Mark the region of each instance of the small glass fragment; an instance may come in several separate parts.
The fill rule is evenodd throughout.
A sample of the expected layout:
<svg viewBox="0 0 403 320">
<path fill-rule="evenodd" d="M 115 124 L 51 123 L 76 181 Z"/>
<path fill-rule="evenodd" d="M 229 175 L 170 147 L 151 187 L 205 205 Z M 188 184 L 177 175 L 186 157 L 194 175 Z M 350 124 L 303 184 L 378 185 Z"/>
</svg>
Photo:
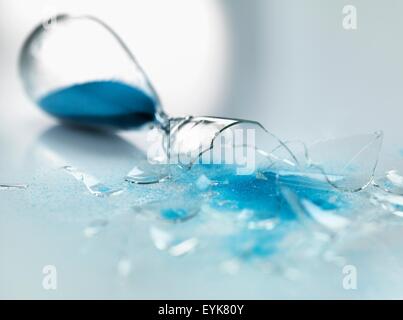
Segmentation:
<svg viewBox="0 0 403 320">
<path fill-rule="evenodd" d="M 198 178 L 196 182 L 196 186 L 201 190 L 206 190 L 212 183 L 212 181 L 203 174 Z"/>
<path fill-rule="evenodd" d="M 350 221 L 346 218 L 339 215 L 333 210 L 324 210 L 310 201 L 305 199 L 301 200 L 303 206 L 313 219 L 325 227 L 333 231 L 338 231 L 343 229 L 349 225 Z"/>
<path fill-rule="evenodd" d="M 182 241 L 176 240 L 173 235 L 159 228 L 153 226 L 150 229 L 150 235 L 153 242 L 155 246 L 158 250 L 164 251 L 166 250 L 171 255 L 176 257 L 181 256 L 190 252 L 198 245 L 198 239 L 193 237 Z"/>
<path fill-rule="evenodd" d="M 155 246 L 158 250 L 165 250 L 171 245 L 173 240 L 173 236 L 169 233 L 163 230 L 156 227 L 151 227 L 150 230 L 150 236 Z"/>
<path fill-rule="evenodd" d="M 273 230 L 276 226 L 278 223 L 279 222 L 275 219 L 267 219 L 263 220 L 255 221 L 250 221 L 248 224 L 248 228 L 252 230 L 260 230 L 258 229 L 265 230 Z"/>
<path fill-rule="evenodd" d="M 199 213 L 199 208 L 171 208 L 167 207 L 169 208 L 164 208 L 160 210 L 160 214 L 161 218 L 167 221 L 174 222 L 183 222 L 192 218 L 197 215 L 198 211 Z"/>
<path fill-rule="evenodd" d="M 227 260 L 222 262 L 220 265 L 220 269 L 225 273 L 231 275 L 235 275 L 239 272 L 240 268 L 240 263 L 239 261 L 235 259 L 230 259 L 232 260 Z"/>
<path fill-rule="evenodd" d="M 168 166 L 164 166 L 156 164 L 154 165 L 147 163 L 143 163 L 143 166 L 136 165 L 126 176 L 125 180 L 132 183 L 141 184 L 152 184 L 162 182 L 170 178 L 170 174 Z"/>
<path fill-rule="evenodd" d="M 183 194 L 175 196 L 171 198 L 157 201 L 153 201 L 146 203 L 141 206 L 137 206 L 133 208 L 137 215 L 148 220 L 163 220 L 164 222 L 175 223 L 181 223 L 192 219 L 198 215 L 201 209 L 201 197 L 204 195 L 196 195 L 187 190 L 183 190 Z"/>
<path fill-rule="evenodd" d="M 390 170 L 392 171 L 387 172 L 386 176 L 389 181 L 395 185 L 403 188 L 403 176 L 400 174 L 395 170 Z"/>
<path fill-rule="evenodd" d="M 126 257 L 119 260 L 117 266 L 117 271 L 120 277 L 128 277 L 130 274 L 132 270 L 132 264 L 130 260 L 130 259 L 126 258 Z"/>
<path fill-rule="evenodd" d="M 387 193 L 389 192 L 373 192 L 371 193 L 371 197 L 370 199 L 373 204 L 380 206 L 385 210 L 386 210 L 397 216 L 402 217 L 403 215 L 403 197 L 402 195 Z"/>
<path fill-rule="evenodd" d="M 256 178 L 259 179 L 263 180 L 267 180 L 267 178 L 262 172 L 258 171 L 256 174 Z"/>
<path fill-rule="evenodd" d="M 382 189 L 387 192 L 400 195 L 403 195 L 403 176 L 396 170 L 389 170 L 391 171 L 387 171 L 384 177 L 378 178 L 375 180 L 374 185 Z"/>
<path fill-rule="evenodd" d="M 176 257 L 184 255 L 194 250 L 194 249 L 198 244 L 198 240 L 195 238 L 191 238 L 186 240 L 185 240 L 169 248 L 169 254 Z"/>
<path fill-rule="evenodd" d="M 0 184 L 0 190 L 23 190 L 28 188 L 28 185 L 26 184 Z"/>
<path fill-rule="evenodd" d="M 100 232 L 108 225 L 108 221 L 106 220 L 96 220 L 83 229 L 83 233 L 86 238 L 91 238 L 95 236 Z"/>
<path fill-rule="evenodd" d="M 71 175 L 77 180 L 83 183 L 89 192 L 93 195 L 100 197 L 104 197 L 121 194 L 123 191 L 123 189 L 113 189 L 107 186 L 102 183 L 95 177 L 89 174 L 80 171 L 74 167 L 70 166 L 65 166 L 61 168 Z"/>
</svg>

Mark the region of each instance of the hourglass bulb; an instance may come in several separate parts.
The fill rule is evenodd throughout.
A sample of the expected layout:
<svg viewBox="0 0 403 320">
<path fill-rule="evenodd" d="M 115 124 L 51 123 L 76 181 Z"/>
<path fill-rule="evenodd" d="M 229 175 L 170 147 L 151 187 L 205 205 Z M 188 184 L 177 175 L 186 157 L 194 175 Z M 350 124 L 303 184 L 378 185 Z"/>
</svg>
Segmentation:
<svg viewBox="0 0 403 320">
<path fill-rule="evenodd" d="M 88 16 L 82 16 L 74 17 L 66 15 L 60 15 L 51 19 L 52 23 L 39 25 L 30 35 L 25 42 L 21 52 L 20 61 L 20 72 L 28 95 L 46 112 L 65 122 L 86 126 L 107 127 L 118 129 L 135 128 L 152 121 L 163 122 L 165 117 L 160 105 L 158 96 L 140 66 L 125 45 L 112 29 L 96 18 Z"/>
</svg>

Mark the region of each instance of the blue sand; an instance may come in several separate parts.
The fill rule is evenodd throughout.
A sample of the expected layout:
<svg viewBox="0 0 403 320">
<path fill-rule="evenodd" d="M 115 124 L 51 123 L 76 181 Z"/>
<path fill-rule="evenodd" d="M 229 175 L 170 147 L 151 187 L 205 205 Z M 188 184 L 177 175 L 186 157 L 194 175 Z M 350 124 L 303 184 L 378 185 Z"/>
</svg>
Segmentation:
<svg viewBox="0 0 403 320">
<path fill-rule="evenodd" d="M 75 85 L 52 92 L 41 98 L 38 102 L 44 111 L 64 121 L 79 125 L 99 127 L 97 126 L 103 126 L 121 129 L 134 128 L 154 120 L 156 109 L 155 101 L 143 91 L 135 87 L 116 81 L 95 81 Z"/>
<path fill-rule="evenodd" d="M 162 209 L 160 213 L 162 218 L 169 221 L 175 222 L 180 221 L 184 221 L 191 217 L 188 210 L 181 208 L 173 208 L 167 207 L 169 208 Z"/>
<path fill-rule="evenodd" d="M 254 175 L 236 175 L 234 167 L 230 166 L 214 165 L 199 165 L 197 169 L 195 165 L 188 175 L 181 178 L 178 182 L 188 183 L 192 183 L 202 174 L 206 175 L 210 180 L 218 183 L 213 183 L 208 189 L 216 195 L 212 198 L 211 205 L 216 208 L 221 208 L 229 211 L 233 210 L 237 211 L 247 209 L 254 211 L 256 215 L 261 216 L 266 219 L 272 216 L 278 217 L 280 214 L 282 219 L 294 219 L 295 214 L 288 205 L 286 200 L 281 191 L 281 186 L 286 187 L 294 193 L 300 198 L 306 199 L 325 210 L 332 210 L 341 208 L 345 209 L 348 203 L 345 198 L 343 193 L 332 187 L 326 182 L 323 182 L 299 175 L 290 175 L 277 177 L 277 173 L 268 171 L 263 173 L 265 179 L 259 179 Z M 197 196 L 201 191 L 194 187 L 193 196 Z M 336 197 L 337 201 L 328 201 L 332 197 Z"/>
<path fill-rule="evenodd" d="M 348 196 L 331 187 L 328 183 L 297 175 L 277 176 L 275 172 L 264 172 L 265 179 L 259 179 L 254 175 L 248 175 L 244 176 L 235 174 L 235 169 L 230 166 L 200 165 L 191 170 L 188 175 L 183 176 L 177 183 L 193 184 L 202 173 L 212 181 L 216 181 L 206 191 L 215 194 L 209 201 L 209 205 L 223 214 L 234 214 L 234 219 L 243 209 L 252 212 L 251 216 L 246 217 L 244 229 L 230 236 L 223 241 L 224 246 L 237 256 L 244 259 L 266 257 L 277 252 L 278 245 L 285 235 L 294 230 L 300 226 L 299 215 L 294 211 L 281 191 L 281 187 L 285 187 L 296 195 L 300 199 L 307 199 L 324 210 L 337 210 L 349 208 L 351 204 Z M 260 222 L 269 219 L 275 219 L 279 222 L 273 230 L 257 229 L 249 229 L 245 226 L 250 222 Z M 200 197 L 201 191 L 194 185 L 185 196 L 191 201 Z"/>
</svg>

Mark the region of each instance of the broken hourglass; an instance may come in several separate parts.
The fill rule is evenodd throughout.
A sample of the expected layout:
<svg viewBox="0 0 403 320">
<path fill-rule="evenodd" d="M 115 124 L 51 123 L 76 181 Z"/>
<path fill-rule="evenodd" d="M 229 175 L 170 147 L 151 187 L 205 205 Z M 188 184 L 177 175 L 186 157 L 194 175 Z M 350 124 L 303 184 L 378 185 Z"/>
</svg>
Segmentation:
<svg viewBox="0 0 403 320">
<path fill-rule="evenodd" d="M 357 139 L 358 143 L 367 143 L 357 156 L 354 152 L 348 154 L 353 160 L 369 154 L 376 155 L 375 160 L 367 162 L 364 172 L 354 179 L 346 179 L 338 177 L 339 171 L 333 167 L 328 172 L 323 162 L 312 161 L 304 144 L 284 142 L 268 131 L 259 122 L 226 118 L 188 116 L 180 118 L 171 117 L 166 114 L 156 91 L 134 56 L 115 32 L 100 19 L 90 16 L 59 15 L 49 20 L 51 24 L 41 24 L 35 28 L 24 43 L 20 56 L 20 73 L 26 91 L 31 99 L 44 111 L 65 123 L 88 127 L 116 129 L 134 129 L 150 124 L 157 130 L 160 148 L 147 154 L 148 161 L 135 166 L 125 178 L 132 182 L 142 184 L 155 183 L 172 176 L 172 167 L 190 168 L 195 164 L 235 164 L 236 174 L 254 174 L 274 169 L 278 172 L 303 172 L 312 175 L 322 175 L 334 186 L 354 191 L 366 186 L 372 177 L 382 136 L 378 134 Z M 351 159 L 339 161 L 344 173 Z M 336 156 L 342 154 L 334 148 L 329 147 Z M 349 182 L 338 186 L 339 180 Z"/>
</svg>

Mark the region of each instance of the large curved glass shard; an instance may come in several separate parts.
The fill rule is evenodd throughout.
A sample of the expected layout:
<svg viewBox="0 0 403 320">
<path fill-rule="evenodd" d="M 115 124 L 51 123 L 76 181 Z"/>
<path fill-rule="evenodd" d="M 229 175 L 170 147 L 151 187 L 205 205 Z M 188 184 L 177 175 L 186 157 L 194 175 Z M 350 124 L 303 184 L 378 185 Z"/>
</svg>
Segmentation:
<svg viewBox="0 0 403 320">
<path fill-rule="evenodd" d="M 170 125 L 170 130 L 167 145 L 167 150 L 169 157 L 169 162 L 184 167 L 191 167 L 200 157 L 203 153 L 211 149 L 214 139 L 224 130 L 239 122 L 239 120 L 231 119 L 207 117 L 188 117 L 181 119 L 172 119 Z"/>
<path fill-rule="evenodd" d="M 208 117 L 189 117 L 191 118 L 181 119 L 171 128 L 169 144 L 169 149 L 170 164 L 174 163 L 189 168 L 196 164 L 201 164 L 206 165 L 213 164 L 230 165 L 237 168 L 237 174 L 242 175 L 254 174 L 257 169 L 271 167 L 276 163 L 280 163 L 286 166 L 299 166 L 298 160 L 293 154 L 289 147 L 268 131 L 258 122 L 244 120 Z"/>
</svg>

